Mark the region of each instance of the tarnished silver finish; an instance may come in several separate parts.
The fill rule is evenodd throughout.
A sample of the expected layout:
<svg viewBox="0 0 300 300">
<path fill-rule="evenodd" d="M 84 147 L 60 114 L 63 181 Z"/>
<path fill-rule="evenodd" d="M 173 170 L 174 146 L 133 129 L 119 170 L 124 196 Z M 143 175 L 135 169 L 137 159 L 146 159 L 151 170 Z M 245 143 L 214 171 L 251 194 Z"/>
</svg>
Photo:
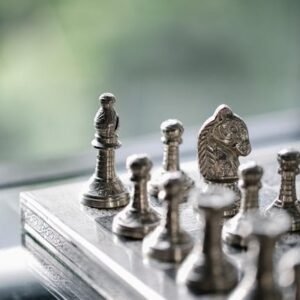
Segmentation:
<svg viewBox="0 0 300 300">
<path fill-rule="evenodd" d="M 234 199 L 234 194 L 231 190 L 222 194 L 206 194 L 202 193 L 197 196 L 197 201 L 195 209 L 204 220 L 204 235 L 202 243 L 198 244 L 182 265 L 178 273 L 177 281 L 180 283 L 185 283 L 188 288 L 193 292 L 197 294 L 206 295 L 210 294 L 217 295 L 227 295 L 237 285 L 238 279 L 238 273 L 237 269 L 228 258 L 223 251 L 221 237 L 223 211 L 233 203 Z"/>
<path fill-rule="evenodd" d="M 160 261 L 180 263 L 192 249 L 193 245 L 192 237 L 180 227 L 179 205 L 184 195 L 183 181 L 181 172 L 170 172 L 165 174 L 162 179 L 162 190 L 159 195 L 166 207 L 165 215 L 160 225 L 144 239 L 143 246 L 143 252 L 150 257 Z"/>
<path fill-rule="evenodd" d="M 251 147 L 247 127 L 244 121 L 231 110 L 228 106 L 223 104 L 218 107 L 214 113 L 202 126 L 199 132 L 198 139 L 198 161 L 200 172 L 205 181 L 217 184 L 222 184 L 236 192 L 236 198 L 234 204 L 224 212 L 224 217 L 232 217 L 238 212 L 240 204 L 240 194 L 237 185 L 238 178 L 239 156 L 247 156 L 251 151 Z"/>
<path fill-rule="evenodd" d="M 92 142 L 93 147 L 98 150 L 97 161 L 95 172 L 88 182 L 88 186 L 81 196 L 81 203 L 87 206 L 97 208 L 113 208 L 127 205 L 129 201 L 129 196 L 128 192 L 116 174 L 115 169 L 115 149 L 119 148 L 122 145 L 118 139 L 117 131 L 119 127 L 119 118 L 113 106 L 116 100 L 114 96 L 109 93 L 104 93 L 99 98 L 101 106 L 96 115 L 94 121 L 96 131 L 94 140 Z"/>
<path fill-rule="evenodd" d="M 290 219 L 287 213 L 284 212 L 280 213 L 275 213 L 271 214 L 267 217 L 260 214 L 253 214 L 248 218 L 251 229 L 250 232 L 255 239 L 248 245 L 251 249 L 250 253 L 256 257 L 256 265 L 251 258 L 245 266 L 245 274 L 242 280 L 238 286 L 229 297 L 230 300 L 255 300 L 259 299 L 268 300 L 280 300 L 284 298 L 275 278 L 273 255 L 276 242 L 281 235 L 288 231 L 290 224 Z"/>
<path fill-rule="evenodd" d="M 278 269 L 279 273 L 279 283 L 280 287 L 287 290 L 288 295 L 289 299 L 300 300 L 300 250 L 299 246 L 288 251 L 284 254 L 280 260 Z"/>
<path fill-rule="evenodd" d="M 152 163 L 147 155 L 142 154 L 140 155 L 133 155 L 127 158 L 127 168 L 130 173 L 130 179 L 134 185 L 130 203 L 120 212 L 114 217 L 112 227 L 113 232 L 119 235 L 135 239 L 141 239 L 159 224 L 160 218 L 158 214 L 149 204 L 147 192 L 147 183 L 150 178 L 150 171 L 152 167 Z"/>
<path fill-rule="evenodd" d="M 247 234 L 245 237 L 245 224 L 244 224 L 248 214 L 253 212 L 257 212 L 259 207 L 259 203 L 258 199 L 259 195 L 259 191 L 262 186 L 261 180 L 263 173 L 263 169 L 254 162 L 249 162 L 244 164 L 239 167 L 239 186 L 241 190 L 242 195 L 241 202 L 241 206 L 239 211 L 237 215 L 230 219 L 224 224 L 223 228 L 222 237 L 223 241 L 232 246 L 243 248 L 246 248 L 248 243 Z"/>
<path fill-rule="evenodd" d="M 280 191 L 278 196 L 275 200 L 266 210 L 266 214 L 275 209 L 280 210 L 286 210 L 289 214 L 291 218 L 292 222 L 291 226 L 290 231 L 300 231 L 300 203 L 297 199 L 296 188 L 295 181 L 296 183 L 296 175 L 299 174 L 300 152 L 296 150 L 288 149 L 282 149 L 278 154 L 277 159 L 279 163 L 279 167 L 278 172 L 281 176 L 281 180 Z"/>
<path fill-rule="evenodd" d="M 166 172 L 170 172 L 177 171 L 181 172 L 182 179 L 184 191 L 185 193 L 183 199 L 183 203 L 187 198 L 188 194 L 190 190 L 194 185 L 194 181 L 183 171 L 180 168 L 180 163 L 179 146 L 182 142 L 182 135 L 184 131 L 184 127 L 180 121 L 175 119 L 168 119 L 162 123 L 160 128 L 162 135 L 161 140 L 164 145 L 163 159 L 162 168 L 162 172 L 155 178 L 151 181 L 150 186 L 150 194 L 155 197 L 158 197 L 160 186 L 160 182 L 162 177 Z"/>
</svg>

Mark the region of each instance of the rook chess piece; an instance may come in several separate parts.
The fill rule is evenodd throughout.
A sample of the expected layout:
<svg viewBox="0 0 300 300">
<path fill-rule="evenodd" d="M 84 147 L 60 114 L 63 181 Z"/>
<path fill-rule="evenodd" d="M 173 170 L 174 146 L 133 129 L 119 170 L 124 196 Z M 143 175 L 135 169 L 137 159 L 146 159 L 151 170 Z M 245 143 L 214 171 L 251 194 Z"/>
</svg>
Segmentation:
<svg viewBox="0 0 300 300">
<path fill-rule="evenodd" d="M 259 207 L 258 199 L 259 191 L 262 185 L 261 180 L 263 173 L 263 169 L 254 162 L 250 162 L 244 164 L 239 167 L 239 186 L 242 192 L 241 205 L 239 213 L 225 223 L 223 227 L 223 233 L 222 235 L 223 241 L 232 246 L 243 248 L 247 248 L 247 234 L 245 231 L 245 221 L 249 212 L 257 212 Z"/>
<path fill-rule="evenodd" d="M 179 207 L 179 203 L 182 202 L 182 198 L 184 195 L 182 176 L 181 172 L 169 172 L 164 175 L 162 181 L 162 190 L 159 195 L 166 205 L 166 210 L 164 218 L 162 220 L 160 225 L 144 239 L 143 246 L 143 252 L 150 257 L 160 261 L 169 262 L 181 262 L 191 250 L 193 246 L 193 241 L 190 235 L 182 229 L 180 228 Z"/>
<path fill-rule="evenodd" d="M 133 191 L 130 203 L 119 213 L 114 217 L 112 226 L 113 232 L 119 235 L 136 239 L 141 239 L 158 225 L 160 220 L 158 213 L 149 206 L 147 191 L 147 183 L 150 178 L 150 171 L 152 167 L 152 161 L 145 155 L 133 155 L 127 158 L 127 167 L 131 174 L 130 179 L 134 184 Z"/>
<path fill-rule="evenodd" d="M 251 227 L 251 233 L 255 239 L 249 244 L 249 248 L 252 248 L 250 252 L 256 252 L 255 259 L 256 257 L 256 267 L 252 260 L 248 261 L 249 264 L 245 266 L 245 274 L 242 280 L 238 286 L 229 297 L 230 300 L 254 300 L 258 299 L 271 300 L 279 300 L 283 299 L 281 291 L 275 279 L 274 274 L 273 254 L 275 249 L 276 242 L 283 233 L 287 232 L 290 226 L 290 218 L 284 211 L 281 214 L 277 213 L 271 214 L 267 217 L 263 216 L 260 214 L 253 214 L 249 215 L 249 225 Z"/>
<path fill-rule="evenodd" d="M 238 279 L 238 272 L 236 267 L 232 264 L 223 251 L 222 246 L 221 233 L 222 227 L 221 227 L 223 212 L 234 202 L 234 192 L 227 190 L 222 194 L 200 194 L 197 198 L 196 209 L 200 216 L 200 218 L 204 218 L 204 234 L 202 243 L 198 244 L 187 258 L 179 270 L 177 280 L 181 283 L 185 283 L 190 290 L 196 294 L 207 295 L 211 294 L 218 295 L 226 295 L 237 285 Z"/>
<path fill-rule="evenodd" d="M 88 182 L 88 186 L 81 198 L 81 203 L 87 206 L 97 208 L 114 208 L 127 205 L 129 200 L 129 194 L 116 174 L 115 169 L 115 149 L 119 148 L 122 145 L 118 139 L 117 131 L 119 126 L 119 118 L 113 107 L 116 100 L 112 94 L 106 93 L 101 95 L 99 99 L 101 104 L 101 106 L 96 115 L 94 121 L 96 131 L 94 140 L 92 142 L 93 147 L 98 150 L 97 161 L 95 172 Z"/>
<path fill-rule="evenodd" d="M 234 203 L 229 209 L 224 212 L 224 217 L 232 217 L 238 212 L 240 203 L 240 193 L 237 186 L 238 176 L 239 156 L 246 156 L 250 153 L 251 149 L 248 132 L 245 122 L 240 117 L 233 113 L 231 109 L 226 105 L 220 105 L 215 112 L 202 126 L 199 132 L 198 139 L 198 161 L 200 172 L 206 183 L 210 183 L 216 185 L 220 184 L 233 190 L 236 194 L 236 198 Z"/>
<path fill-rule="evenodd" d="M 266 212 L 267 214 L 272 210 L 277 209 L 282 210 L 286 210 L 289 214 L 291 218 L 292 225 L 291 226 L 290 231 L 300 231 L 300 203 L 297 199 L 296 188 L 296 175 L 299 174 L 300 152 L 295 150 L 288 149 L 284 149 L 278 153 L 277 158 L 280 166 L 278 172 L 281 176 L 281 180 L 280 191 L 278 196 L 272 204 L 267 208 Z"/>
<path fill-rule="evenodd" d="M 182 135 L 184 130 L 183 126 L 181 122 L 175 119 L 170 119 L 162 122 L 161 127 L 162 137 L 161 139 L 164 145 L 163 160 L 163 169 L 161 173 L 155 178 L 151 181 L 150 186 L 150 194 L 155 197 L 157 197 L 159 192 L 160 184 L 161 179 L 164 173 L 169 172 L 177 171 L 181 172 L 182 179 L 184 191 L 185 192 L 184 196 L 183 201 L 187 199 L 188 193 L 190 189 L 194 186 L 194 182 L 184 171 L 180 170 L 179 146 L 182 142 Z"/>
</svg>

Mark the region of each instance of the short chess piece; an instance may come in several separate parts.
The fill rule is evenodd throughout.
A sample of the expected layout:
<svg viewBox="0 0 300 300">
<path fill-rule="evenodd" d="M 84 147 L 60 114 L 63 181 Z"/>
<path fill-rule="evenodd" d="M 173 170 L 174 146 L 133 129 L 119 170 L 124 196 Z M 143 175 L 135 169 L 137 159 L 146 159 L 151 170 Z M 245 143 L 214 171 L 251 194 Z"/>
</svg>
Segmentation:
<svg viewBox="0 0 300 300">
<path fill-rule="evenodd" d="M 188 256 L 179 270 L 177 280 L 179 283 L 183 283 L 194 293 L 200 295 L 226 295 L 234 289 L 238 282 L 238 272 L 237 268 L 230 260 L 223 251 L 222 246 L 221 234 L 222 228 L 221 224 L 224 210 L 231 206 L 234 200 L 234 192 L 227 190 L 222 194 L 208 194 L 200 193 L 197 197 L 195 205 L 195 209 L 198 214 L 200 219 L 203 218 L 204 226 L 203 241 L 194 247 L 190 255 Z"/>
<path fill-rule="evenodd" d="M 299 173 L 300 156 L 300 152 L 295 150 L 289 149 L 284 149 L 279 152 L 277 158 L 280 166 L 279 167 L 278 172 L 281 176 L 281 180 L 280 191 L 278 197 L 274 201 L 266 210 L 266 214 L 275 209 L 278 210 L 283 210 L 287 211 L 291 218 L 292 222 L 290 231 L 294 232 L 300 230 L 300 203 L 297 199 L 296 188 L 296 177 Z"/>
<path fill-rule="evenodd" d="M 182 261 L 192 249 L 193 245 L 193 238 L 185 231 L 180 227 L 179 204 L 181 203 L 184 196 L 184 185 L 181 172 L 170 172 L 165 174 L 162 179 L 162 189 L 159 196 L 165 205 L 165 214 L 159 226 L 144 239 L 143 244 L 143 251 L 147 256 L 159 261 L 174 263 L 178 263 Z"/>
<path fill-rule="evenodd" d="M 239 156 L 246 156 L 251 152 L 251 148 L 247 126 L 241 118 L 232 112 L 232 111 L 228 106 L 223 104 L 218 107 L 212 117 L 209 118 L 202 126 L 199 132 L 198 139 L 198 161 L 200 172 L 206 183 L 210 184 L 226 186 L 234 191 L 236 195 L 235 201 L 230 208 L 224 211 L 224 217 L 232 217 L 238 212 L 240 204 L 241 195 L 237 186 L 238 178 Z"/>
<path fill-rule="evenodd" d="M 281 236 L 288 231 L 291 224 L 288 214 L 283 211 L 282 213 L 275 212 L 266 217 L 260 214 L 253 214 L 249 215 L 249 225 L 251 228 L 250 233 L 254 239 L 250 242 L 248 253 L 254 256 L 256 262 L 253 261 L 253 258 L 248 260 L 248 264 L 245 265 L 245 273 L 241 281 L 236 289 L 232 293 L 228 299 L 231 300 L 254 300 L 258 299 L 271 300 L 281 300 L 283 297 L 281 290 L 275 277 L 274 259 L 273 255 L 275 251 L 275 245 L 280 236 Z"/>
<path fill-rule="evenodd" d="M 115 169 L 115 149 L 119 148 L 121 144 L 118 138 L 117 132 L 119 125 L 119 118 L 113 106 L 116 100 L 112 94 L 106 93 L 101 95 L 99 99 L 101 106 L 96 115 L 94 121 L 96 131 L 94 140 L 92 142 L 93 147 L 98 150 L 97 158 L 97 162 L 94 174 L 90 179 L 87 187 L 81 197 L 81 203 L 87 206 L 95 208 L 112 208 L 121 207 L 127 205 L 129 201 L 129 194 L 121 181 L 117 175 Z"/>
<path fill-rule="evenodd" d="M 286 290 L 288 294 L 286 294 L 286 299 L 291 299 L 300 300 L 300 250 L 299 246 L 287 251 L 281 258 L 278 266 L 279 280 L 279 284 L 281 288 Z"/>
<path fill-rule="evenodd" d="M 157 212 L 150 206 L 147 191 L 147 183 L 150 178 L 150 171 L 152 167 L 152 163 L 147 155 L 133 155 L 127 158 L 127 168 L 130 173 L 130 179 L 133 183 L 133 190 L 130 202 L 125 208 L 114 217 L 112 227 L 113 232 L 121 236 L 122 236 L 134 239 L 142 239 L 159 224 L 160 218 Z"/>
<path fill-rule="evenodd" d="M 169 119 L 161 123 L 161 129 L 162 137 L 161 139 L 164 145 L 162 172 L 155 178 L 151 181 L 150 186 L 150 194 L 157 198 L 159 193 L 160 183 L 162 176 L 167 172 L 181 172 L 183 186 L 185 194 L 183 199 L 183 203 L 187 198 L 190 190 L 194 185 L 194 181 L 183 171 L 180 168 L 179 146 L 182 142 L 182 137 L 184 130 L 182 123 L 178 120 L 174 119 Z"/>
<path fill-rule="evenodd" d="M 262 186 L 261 180 L 263 173 L 263 169 L 254 162 L 249 162 L 244 164 L 239 167 L 239 186 L 242 195 L 241 200 L 241 204 L 240 209 L 237 215 L 230 219 L 226 221 L 223 227 L 222 237 L 224 242 L 232 246 L 240 248 L 247 248 L 248 239 L 247 234 L 245 231 L 245 222 L 249 213 L 258 212 L 259 208 L 259 191 Z"/>
</svg>

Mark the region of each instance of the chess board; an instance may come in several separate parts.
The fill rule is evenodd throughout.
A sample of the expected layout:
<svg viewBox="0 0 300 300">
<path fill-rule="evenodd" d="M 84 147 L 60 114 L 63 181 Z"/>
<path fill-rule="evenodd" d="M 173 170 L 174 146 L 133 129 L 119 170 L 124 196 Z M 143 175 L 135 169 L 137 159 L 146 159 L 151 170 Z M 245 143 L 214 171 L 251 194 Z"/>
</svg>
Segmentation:
<svg viewBox="0 0 300 300">
<path fill-rule="evenodd" d="M 38 259 L 39 263 L 31 266 L 41 277 L 49 289 L 67 299 L 165 299 L 200 299 L 183 286 L 176 283 L 176 275 L 178 266 L 171 264 L 154 262 L 144 257 L 141 250 L 141 241 L 127 240 L 113 234 L 111 228 L 113 217 L 122 209 L 94 209 L 81 206 L 79 199 L 86 181 L 38 190 L 21 193 L 21 209 L 24 246 Z M 260 193 L 260 209 L 264 209 L 276 196 L 279 190 L 280 178 L 277 172 L 276 152 L 282 148 L 278 146 L 261 150 L 253 151 L 251 155 L 242 161 L 254 160 L 264 168 L 263 187 Z M 196 244 L 201 238 L 202 234 L 201 223 L 194 215 L 191 200 L 181 206 L 181 225 L 193 236 Z M 288 248 L 300 244 L 300 234 L 290 234 L 284 236 L 280 241 L 275 254 L 278 259 Z M 197 187 L 202 188 L 203 184 L 200 177 L 196 160 L 182 162 L 181 166 L 196 182 Z M 227 252 L 237 262 L 243 259 L 243 253 Z M 155 199 L 151 199 L 152 204 L 158 212 L 162 213 L 162 209 Z M 125 184 L 129 185 L 128 175 L 124 173 L 119 175 Z M 299 149 L 300 143 L 295 143 L 292 147 Z M 300 191 L 300 179 L 297 183 L 297 190 Z M 158 172 L 158 168 L 153 171 Z"/>
</svg>

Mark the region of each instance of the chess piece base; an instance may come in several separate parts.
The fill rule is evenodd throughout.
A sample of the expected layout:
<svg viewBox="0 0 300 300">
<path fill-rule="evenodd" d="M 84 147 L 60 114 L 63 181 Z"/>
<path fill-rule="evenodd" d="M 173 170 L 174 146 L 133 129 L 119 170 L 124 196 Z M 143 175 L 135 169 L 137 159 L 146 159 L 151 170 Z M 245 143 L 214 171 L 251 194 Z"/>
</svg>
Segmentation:
<svg viewBox="0 0 300 300">
<path fill-rule="evenodd" d="M 237 248 L 246 249 L 249 241 L 247 235 L 247 231 L 245 227 L 246 226 L 245 222 L 247 215 L 244 213 L 239 213 L 230 219 L 224 224 L 222 234 L 222 239 L 225 243 L 229 245 Z"/>
<path fill-rule="evenodd" d="M 194 293 L 200 295 L 219 294 L 224 295 L 230 293 L 236 286 L 238 282 L 238 272 L 234 265 L 233 266 L 230 262 L 223 258 L 222 265 L 218 266 L 217 270 L 206 263 L 209 259 L 206 258 L 205 255 L 199 256 L 198 251 L 200 251 L 196 249 L 187 259 L 184 263 L 180 270 L 178 274 L 178 282 L 184 282 L 189 289 Z"/>
<path fill-rule="evenodd" d="M 184 193 L 183 202 L 186 202 L 188 199 L 189 193 L 191 189 L 192 188 L 193 188 L 195 184 L 193 180 L 183 171 L 180 171 L 182 175 L 183 184 L 184 188 Z M 150 182 L 149 189 L 149 194 L 155 198 L 158 198 L 158 196 L 160 189 L 160 183 L 159 178 L 155 178 L 154 180 Z M 161 177 L 168 171 L 162 171 L 159 175 L 159 177 Z"/>
<path fill-rule="evenodd" d="M 179 263 L 189 254 L 193 247 L 193 241 L 190 235 L 183 231 L 180 232 L 176 241 L 172 241 L 170 235 L 166 233 L 165 228 L 160 226 L 153 232 L 148 235 L 145 239 L 143 243 L 143 253 L 148 256 L 154 259 L 165 262 L 174 262 Z"/>
<path fill-rule="evenodd" d="M 287 212 L 291 218 L 291 225 L 290 232 L 293 232 L 300 231 L 300 203 L 299 201 L 293 202 L 287 202 L 285 203 L 278 199 L 276 199 L 266 210 L 266 214 L 270 214 L 272 210 L 283 210 Z"/>
<path fill-rule="evenodd" d="M 143 239 L 147 234 L 153 230 L 159 225 L 160 219 L 158 215 L 154 210 L 150 209 L 143 213 L 141 213 L 131 207 L 130 208 L 126 208 L 114 217 L 112 227 L 112 231 L 117 234 L 121 236 L 128 237 L 134 239 Z"/>
<path fill-rule="evenodd" d="M 88 189 L 82 195 L 81 200 L 81 204 L 89 207 L 96 208 L 112 208 L 123 207 L 129 203 L 129 194 L 123 185 L 121 181 L 117 178 L 112 181 L 103 181 L 93 175 L 91 179 L 90 178 Z"/>
</svg>

